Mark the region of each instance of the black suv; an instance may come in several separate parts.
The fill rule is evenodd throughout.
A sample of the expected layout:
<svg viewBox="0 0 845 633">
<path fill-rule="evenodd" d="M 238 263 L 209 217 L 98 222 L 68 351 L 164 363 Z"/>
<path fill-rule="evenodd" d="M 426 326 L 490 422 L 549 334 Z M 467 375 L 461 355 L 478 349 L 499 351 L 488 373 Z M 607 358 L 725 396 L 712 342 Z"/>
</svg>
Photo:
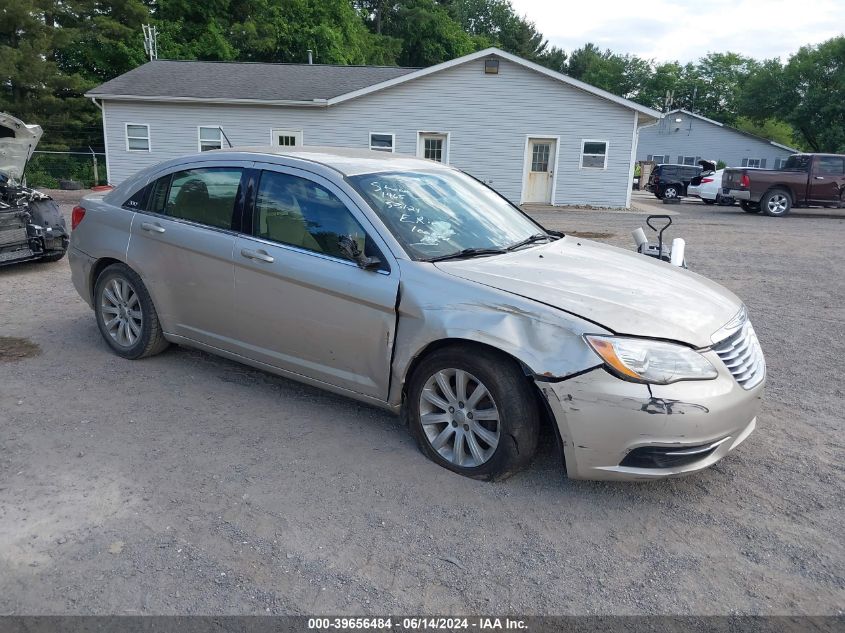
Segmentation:
<svg viewBox="0 0 845 633">
<path fill-rule="evenodd" d="M 662 164 L 656 166 L 649 177 L 647 188 L 658 198 L 673 198 L 686 196 L 688 187 L 691 180 L 702 173 L 702 167 L 698 166 L 671 164 Z"/>
</svg>

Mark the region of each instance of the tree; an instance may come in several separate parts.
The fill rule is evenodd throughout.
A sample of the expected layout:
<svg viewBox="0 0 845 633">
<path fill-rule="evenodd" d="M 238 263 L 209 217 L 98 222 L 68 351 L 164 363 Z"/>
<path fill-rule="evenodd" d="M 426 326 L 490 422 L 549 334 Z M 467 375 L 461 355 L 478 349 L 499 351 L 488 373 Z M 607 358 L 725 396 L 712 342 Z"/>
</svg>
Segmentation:
<svg viewBox="0 0 845 633">
<path fill-rule="evenodd" d="M 727 124 L 734 124 L 739 114 L 739 105 L 744 81 L 759 66 L 753 59 L 731 52 L 725 53 L 710 53 L 700 59 L 695 69 L 697 77 L 694 82 L 695 98 L 689 105 L 695 112 Z"/>
<path fill-rule="evenodd" d="M 777 60 L 770 60 L 760 65 L 745 82 L 741 101 L 742 113 L 759 125 L 772 117 L 792 125 L 808 148 L 818 152 L 845 152 L 845 36 L 838 36 L 817 46 L 806 46 L 790 57 L 785 67 Z"/>
<path fill-rule="evenodd" d="M 401 43 L 401 51 L 397 60 L 399 65 L 415 67 L 429 66 L 462 56 L 484 47 L 488 43 L 482 38 L 473 36 L 463 30 L 459 24 L 452 19 L 446 9 L 432 0 L 405 0 L 397 5 L 393 13 L 384 17 L 382 33 L 398 39 Z"/>
</svg>

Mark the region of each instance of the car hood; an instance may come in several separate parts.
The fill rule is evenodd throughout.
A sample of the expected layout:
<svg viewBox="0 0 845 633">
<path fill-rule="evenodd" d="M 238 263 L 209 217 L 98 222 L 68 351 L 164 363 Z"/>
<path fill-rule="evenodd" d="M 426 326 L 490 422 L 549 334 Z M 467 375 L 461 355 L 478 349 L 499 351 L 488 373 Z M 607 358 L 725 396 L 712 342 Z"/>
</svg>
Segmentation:
<svg viewBox="0 0 845 633">
<path fill-rule="evenodd" d="M 6 113 L 0 113 L 0 172 L 5 173 L 10 179 L 18 180 L 22 177 L 25 165 L 31 156 L 42 135 L 42 128 L 37 125 L 27 125 L 20 120 Z"/>
<path fill-rule="evenodd" d="M 743 304 L 734 294 L 714 282 L 694 273 L 637 253 L 582 239 L 568 236 L 549 244 L 498 256 L 439 262 L 438 268 L 449 274 L 541 302 L 592 321 L 616 333 L 680 341 L 699 347 L 712 345 L 711 336 L 739 312 Z"/>
</svg>

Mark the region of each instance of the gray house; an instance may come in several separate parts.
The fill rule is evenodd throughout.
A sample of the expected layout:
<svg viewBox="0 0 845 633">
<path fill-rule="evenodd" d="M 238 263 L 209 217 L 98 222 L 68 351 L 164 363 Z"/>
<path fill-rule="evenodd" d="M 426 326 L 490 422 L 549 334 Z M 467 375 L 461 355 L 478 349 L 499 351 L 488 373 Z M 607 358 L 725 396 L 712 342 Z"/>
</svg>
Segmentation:
<svg viewBox="0 0 845 633">
<path fill-rule="evenodd" d="M 152 61 L 95 88 L 87 94 L 102 110 L 109 180 L 114 185 L 141 168 L 172 157 L 230 146 L 274 145 L 278 146 L 325 145 L 366 148 L 414 155 L 455 165 L 480 178 L 517 203 L 578 204 L 617 207 L 628 207 L 639 129 L 656 122 L 662 114 L 493 47 L 425 69 L 383 67 L 171 61 Z"/>
<path fill-rule="evenodd" d="M 668 113 L 658 123 L 642 130 L 636 156 L 638 161 L 653 160 L 657 163 L 673 163 L 695 165 L 699 159 L 722 161 L 728 166 L 778 169 L 783 161 L 797 150 L 737 129 L 679 108 Z"/>
</svg>

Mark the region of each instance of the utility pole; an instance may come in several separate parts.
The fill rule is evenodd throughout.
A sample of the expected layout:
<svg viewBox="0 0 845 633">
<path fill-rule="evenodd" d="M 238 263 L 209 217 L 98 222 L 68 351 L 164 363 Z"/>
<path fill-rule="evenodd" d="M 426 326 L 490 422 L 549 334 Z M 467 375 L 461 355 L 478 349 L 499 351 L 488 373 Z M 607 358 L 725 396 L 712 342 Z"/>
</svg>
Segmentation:
<svg viewBox="0 0 845 633">
<path fill-rule="evenodd" d="M 144 48 L 146 53 L 149 57 L 150 61 L 156 60 L 158 56 L 157 47 L 157 26 L 144 24 L 142 27 L 144 38 Z"/>
</svg>

